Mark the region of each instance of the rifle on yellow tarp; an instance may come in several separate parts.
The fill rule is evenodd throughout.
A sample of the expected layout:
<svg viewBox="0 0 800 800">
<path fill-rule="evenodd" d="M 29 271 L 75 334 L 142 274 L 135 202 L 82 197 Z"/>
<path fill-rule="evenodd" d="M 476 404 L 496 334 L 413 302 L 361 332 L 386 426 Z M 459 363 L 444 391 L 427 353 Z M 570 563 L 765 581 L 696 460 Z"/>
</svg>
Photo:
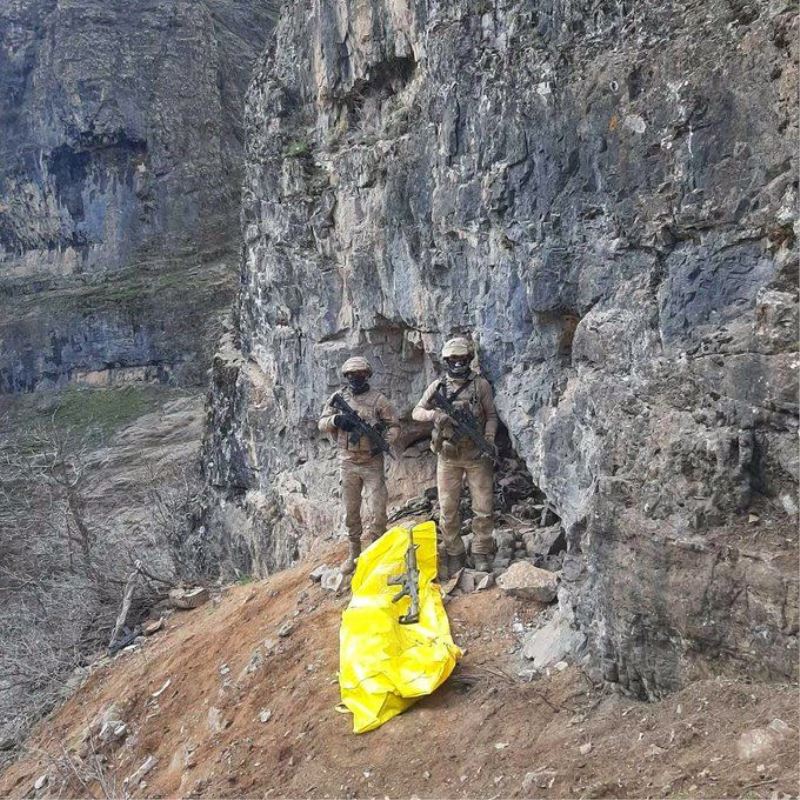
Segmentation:
<svg viewBox="0 0 800 800">
<path fill-rule="evenodd" d="M 405 566 L 405 572 L 387 579 L 388 586 L 399 586 L 403 588 L 391 599 L 394 604 L 404 597 L 410 597 L 411 603 L 407 614 L 399 616 L 399 623 L 404 624 L 418 623 L 420 612 L 419 583 L 420 578 L 417 561 L 417 552 L 418 545 L 414 544 L 413 533 L 409 528 L 409 545 L 404 556 Z"/>
</svg>

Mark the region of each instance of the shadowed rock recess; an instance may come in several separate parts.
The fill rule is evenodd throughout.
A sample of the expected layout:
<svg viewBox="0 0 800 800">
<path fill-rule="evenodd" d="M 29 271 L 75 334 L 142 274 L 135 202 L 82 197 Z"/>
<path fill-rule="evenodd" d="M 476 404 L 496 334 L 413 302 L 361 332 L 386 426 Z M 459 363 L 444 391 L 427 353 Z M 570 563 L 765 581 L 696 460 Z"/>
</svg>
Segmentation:
<svg viewBox="0 0 800 800">
<path fill-rule="evenodd" d="M 322 0 L 314 4 L 288 4 L 247 96 L 242 282 L 235 323 L 216 356 L 204 465 L 212 488 L 206 517 L 193 542 L 201 557 L 259 573 L 284 566 L 309 545 L 309 535 L 337 525 L 337 476 L 331 446 L 315 432 L 320 404 L 337 383 L 337 366 L 353 350 L 372 358 L 377 381 L 406 416 L 434 373 L 442 340 L 453 332 L 472 331 L 514 448 L 564 524 L 567 542 L 559 592 L 561 610 L 587 636 L 593 670 L 641 697 L 657 697 L 700 673 L 729 671 L 780 681 L 794 676 L 797 661 L 796 494 L 798 476 L 796 236 L 796 4 L 777 2 L 429 2 Z M 430 459 L 417 443 L 390 470 L 397 499 L 432 483 Z M 757 536 L 747 509 L 773 514 L 780 525 Z M 408 422 L 406 441 L 421 438 Z"/>
<path fill-rule="evenodd" d="M 252 68 L 274 24 L 276 3 L 244 0 L 10 0 L 0 4 L 0 394 L 56 387 L 68 381 L 97 385 L 146 380 L 201 384 L 221 326 L 215 319 L 228 308 L 234 294 L 242 156 L 242 103 Z"/>
</svg>

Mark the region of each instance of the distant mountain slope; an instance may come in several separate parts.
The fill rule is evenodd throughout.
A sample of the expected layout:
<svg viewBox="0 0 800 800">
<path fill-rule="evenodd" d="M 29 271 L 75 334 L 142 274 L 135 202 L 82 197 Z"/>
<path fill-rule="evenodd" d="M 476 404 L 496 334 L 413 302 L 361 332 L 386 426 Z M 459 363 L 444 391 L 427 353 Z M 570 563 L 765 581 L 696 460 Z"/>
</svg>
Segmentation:
<svg viewBox="0 0 800 800">
<path fill-rule="evenodd" d="M 144 379 L 196 384 L 203 381 L 210 344 L 219 332 L 219 315 L 231 300 L 238 256 L 243 100 L 253 64 L 273 27 L 278 3 L 237 0 L 66 0 L 4 3 L 0 9 L 0 392 L 32 391 L 70 380 L 98 384 Z"/>
</svg>

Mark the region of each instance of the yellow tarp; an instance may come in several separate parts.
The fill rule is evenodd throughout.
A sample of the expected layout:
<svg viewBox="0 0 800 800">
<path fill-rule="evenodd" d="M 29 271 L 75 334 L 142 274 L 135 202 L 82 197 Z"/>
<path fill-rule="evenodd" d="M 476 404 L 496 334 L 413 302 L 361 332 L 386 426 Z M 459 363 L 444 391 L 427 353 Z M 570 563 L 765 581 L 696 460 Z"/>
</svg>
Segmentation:
<svg viewBox="0 0 800 800">
<path fill-rule="evenodd" d="M 420 577 L 420 622 L 401 626 L 398 619 L 409 610 L 410 599 L 405 597 L 393 604 L 391 599 L 401 588 L 387 585 L 387 579 L 405 571 L 404 559 L 409 541 L 407 527 L 393 527 L 361 554 L 351 583 L 352 599 L 343 616 L 340 631 L 340 662 L 339 679 L 342 703 L 353 714 L 354 733 L 362 733 L 374 729 L 408 708 L 417 698 L 430 694 L 448 678 L 462 652 L 453 642 L 439 587 L 435 582 L 437 571 L 436 526 L 431 520 L 413 527 Z"/>
</svg>

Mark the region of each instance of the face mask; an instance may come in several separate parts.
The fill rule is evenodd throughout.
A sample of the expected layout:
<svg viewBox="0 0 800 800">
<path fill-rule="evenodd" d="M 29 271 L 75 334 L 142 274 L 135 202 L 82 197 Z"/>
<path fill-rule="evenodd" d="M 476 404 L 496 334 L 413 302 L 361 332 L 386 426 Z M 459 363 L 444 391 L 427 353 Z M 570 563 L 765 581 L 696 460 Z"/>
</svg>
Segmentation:
<svg viewBox="0 0 800 800">
<path fill-rule="evenodd" d="M 363 374 L 355 373 L 346 375 L 347 383 L 354 394 L 359 395 L 368 391 L 369 389 L 368 377 Z"/>
<path fill-rule="evenodd" d="M 467 376 L 470 371 L 470 361 L 469 357 L 454 357 L 446 360 L 446 367 L 448 375 L 454 378 L 462 378 Z"/>
</svg>

